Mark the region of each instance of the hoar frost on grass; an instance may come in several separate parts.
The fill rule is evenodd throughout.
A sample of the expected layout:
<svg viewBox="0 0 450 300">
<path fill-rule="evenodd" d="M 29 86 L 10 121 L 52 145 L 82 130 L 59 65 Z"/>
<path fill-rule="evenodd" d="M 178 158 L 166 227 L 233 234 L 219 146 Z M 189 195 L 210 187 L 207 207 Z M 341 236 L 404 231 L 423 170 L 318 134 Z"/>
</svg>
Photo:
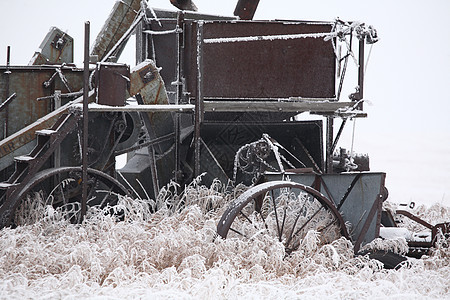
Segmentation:
<svg viewBox="0 0 450 300">
<path fill-rule="evenodd" d="M 90 208 L 84 222 L 77 225 L 65 220 L 63 211 L 34 203 L 34 214 L 28 215 L 33 219 L 14 229 L 5 228 L 0 231 L 0 299 L 46 298 L 94 298 L 111 299 L 134 298 L 242 298 L 246 297 L 271 299 L 286 298 L 339 298 L 352 299 L 380 297 L 442 298 L 450 295 L 449 281 L 450 273 L 450 253 L 448 248 L 435 249 L 433 256 L 418 260 L 412 260 L 400 270 L 384 270 L 379 262 L 364 256 L 354 256 L 352 244 L 342 237 L 327 245 L 320 245 L 319 233 L 310 230 L 302 241 L 299 250 L 286 257 L 283 245 L 269 235 L 259 234 L 251 241 L 236 239 L 224 240 L 216 236 L 216 225 L 229 201 L 242 191 L 225 192 L 227 188 L 216 182 L 208 188 L 195 181 L 180 195 L 176 194 L 177 185 L 165 188 L 156 201 L 138 200 L 123 197 L 114 208 L 121 213 L 122 221 L 98 208 Z M 432 206 L 430 215 L 450 218 L 448 209 Z M 423 208 L 423 215 L 427 215 L 427 210 Z"/>
</svg>

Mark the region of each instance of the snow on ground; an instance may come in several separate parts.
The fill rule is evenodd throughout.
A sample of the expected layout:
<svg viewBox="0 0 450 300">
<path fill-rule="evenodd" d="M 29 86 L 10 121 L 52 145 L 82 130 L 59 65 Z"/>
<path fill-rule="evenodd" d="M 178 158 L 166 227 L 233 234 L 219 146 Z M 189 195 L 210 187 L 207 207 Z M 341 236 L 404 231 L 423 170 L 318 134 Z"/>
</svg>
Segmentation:
<svg viewBox="0 0 450 300">
<path fill-rule="evenodd" d="M 176 211 L 162 208 L 161 199 L 155 202 L 122 198 L 116 209 L 125 210 L 124 221 L 117 222 L 115 218 L 97 209 L 90 209 L 88 215 L 83 224 L 75 225 L 64 220 L 63 213 L 48 206 L 37 206 L 32 215 L 22 216 L 24 224 L 14 229 L 5 228 L 0 231 L 0 299 L 221 299 L 325 299 L 439 299 L 450 298 L 450 250 L 444 247 L 435 250 L 429 258 L 411 259 L 400 270 L 384 270 L 379 262 L 363 256 L 354 256 L 351 243 L 342 238 L 328 245 L 319 246 L 316 232 L 310 232 L 303 242 L 301 249 L 286 257 L 281 243 L 266 235 L 261 235 L 250 241 L 217 238 L 215 232 L 217 223 L 224 209 L 222 204 L 232 198 L 231 194 L 223 194 L 216 185 L 210 188 L 195 186 L 180 198 L 168 193 L 163 198 L 172 200 L 172 207 L 178 207 L 178 203 L 188 201 L 187 208 Z M 434 224 L 434 220 L 450 219 L 450 208 L 436 205 L 428 208 L 420 207 L 414 211 Z M 159 212 L 151 214 L 148 208 L 152 206 L 159 206 Z M 205 207 L 214 208 L 207 212 Z"/>
</svg>

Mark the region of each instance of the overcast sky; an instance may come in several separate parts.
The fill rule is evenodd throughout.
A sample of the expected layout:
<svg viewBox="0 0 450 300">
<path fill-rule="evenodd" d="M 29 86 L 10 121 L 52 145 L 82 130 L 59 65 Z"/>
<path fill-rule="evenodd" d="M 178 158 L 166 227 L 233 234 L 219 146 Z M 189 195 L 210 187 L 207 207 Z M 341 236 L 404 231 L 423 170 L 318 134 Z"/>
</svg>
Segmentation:
<svg viewBox="0 0 450 300">
<path fill-rule="evenodd" d="M 448 90 L 450 81 L 450 38 L 448 22 L 450 15 L 450 0 L 419 1 L 415 0 L 381 0 L 377 1 L 349 0 L 296 1 L 280 0 L 261 0 L 254 19 L 286 19 L 332 21 L 337 17 L 344 20 L 356 20 L 371 24 L 378 30 L 380 41 L 373 46 L 367 68 L 365 87 L 365 98 L 373 104 L 364 106 L 370 117 L 356 120 L 355 151 L 369 154 L 373 171 L 387 172 L 387 186 L 390 192 L 390 199 L 397 202 L 435 203 L 440 202 L 450 206 L 450 121 L 448 115 L 450 108 L 450 98 Z M 39 1 L 23 0 L 0 0 L 0 65 L 6 64 L 6 46 L 11 45 L 11 65 L 26 65 L 52 25 L 68 32 L 75 40 L 75 62 L 80 64 L 83 56 L 83 43 L 84 21 L 91 21 L 91 41 L 93 41 L 113 7 L 115 0 L 43 0 Z M 225 15 L 232 15 L 237 0 L 196 0 L 196 4 L 201 12 Z M 351 122 L 342 138 L 341 147 L 349 149 L 351 145 Z M 172 9 L 169 0 L 150 0 L 149 4 L 154 7 Z M 354 83 L 348 89 L 343 91 L 343 96 L 353 93 Z M 134 64 L 131 58 L 127 63 Z"/>
</svg>

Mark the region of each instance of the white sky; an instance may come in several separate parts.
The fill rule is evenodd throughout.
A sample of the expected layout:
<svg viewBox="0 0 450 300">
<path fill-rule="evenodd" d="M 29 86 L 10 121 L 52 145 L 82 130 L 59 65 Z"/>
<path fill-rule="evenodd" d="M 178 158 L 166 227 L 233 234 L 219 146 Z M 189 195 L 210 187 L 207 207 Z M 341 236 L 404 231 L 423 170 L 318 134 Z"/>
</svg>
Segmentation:
<svg viewBox="0 0 450 300">
<path fill-rule="evenodd" d="M 286 19 L 331 21 L 338 17 L 344 20 L 358 20 L 374 26 L 378 31 L 381 40 L 373 48 L 367 70 L 365 86 L 365 98 L 373 103 L 364 107 L 370 116 L 366 119 L 359 119 L 356 124 L 355 152 L 369 153 L 372 171 L 386 171 L 390 200 L 398 202 L 414 202 L 431 204 L 437 201 L 450 206 L 450 122 L 447 115 L 450 110 L 450 97 L 447 89 L 450 85 L 450 36 L 447 25 L 450 14 L 450 1 L 446 0 L 395 0 L 364 1 L 360 0 L 327 0 L 317 1 L 261 0 L 254 19 Z M 32 0 L 0 0 L 0 65 L 6 64 L 6 46 L 11 45 L 11 65 L 26 65 L 52 25 L 68 32 L 75 40 L 75 62 L 80 64 L 83 56 L 84 22 L 91 21 L 91 42 L 93 41 L 113 7 L 115 0 Z M 232 15 L 237 0 L 195 0 L 201 12 L 225 15 Z M 169 0 L 150 0 L 149 4 L 154 7 L 172 9 Z M 342 137 L 341 147 L 350 149 L 351 123 Z M 343 91 L 343 97 L 353 92 L 353 88 Z M 135 61 L 125 61 L 131 64 Z"/>
</svg>

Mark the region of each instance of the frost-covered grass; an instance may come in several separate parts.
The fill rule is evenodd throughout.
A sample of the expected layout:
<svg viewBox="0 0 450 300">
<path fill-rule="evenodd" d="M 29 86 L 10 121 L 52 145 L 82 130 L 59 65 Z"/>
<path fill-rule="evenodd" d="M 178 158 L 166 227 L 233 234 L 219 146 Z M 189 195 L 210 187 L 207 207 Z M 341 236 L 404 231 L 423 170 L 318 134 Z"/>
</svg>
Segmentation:
<svg viewBox="0 0 450 300">
<path fill-rule="evenodd" d="M 450 252 L 448 248 L 436 249 L 433 255 L 419 260 L 411 259 L 408 264 L 396 271 L 382 269 L 381 263 L 362 256 L 354 257 L 351 243 L 342 238 L 321 247 L 316 232 L 310 231 L 302 241 L 301 249 L 286 258 L 283 245 L 268 235 L 259 235 L 252 241 L 233 239 L 224 240 L 216 237 L 216 225 L 227 203 L 242 191 L 225 192 L 225 188 L 216 182 L 209 189 L 195 182 L 182 194 L 178 195 L 173 191 L 178 187 L 172 186 L 164 189 L 157 201 L 137 200 L 122 197 L 115 209 L 123 212 L 121 221 L 99 209 L 91 208 L 84 222 L 78 225 L 66 221 L 63 212 L 34 202 L 34 213 L 28 216 L 32 220 L 14 229 L 5 228 L 0 231 L 0 299 L 133 299 L 137 298 L 160 299 L 231 299 L 235 298 L 268 299 L 300 299 L 317 298 L 344 299 L 385 298 L 440 299 L 450 297 Z M 417 208 L 417 213 L 432 223 L 436 220 L 450 219 L 450 209 L 439 206 Z M 158 208 L 157 213 L 150 213 L 153 208 Z"/>
</svg>

